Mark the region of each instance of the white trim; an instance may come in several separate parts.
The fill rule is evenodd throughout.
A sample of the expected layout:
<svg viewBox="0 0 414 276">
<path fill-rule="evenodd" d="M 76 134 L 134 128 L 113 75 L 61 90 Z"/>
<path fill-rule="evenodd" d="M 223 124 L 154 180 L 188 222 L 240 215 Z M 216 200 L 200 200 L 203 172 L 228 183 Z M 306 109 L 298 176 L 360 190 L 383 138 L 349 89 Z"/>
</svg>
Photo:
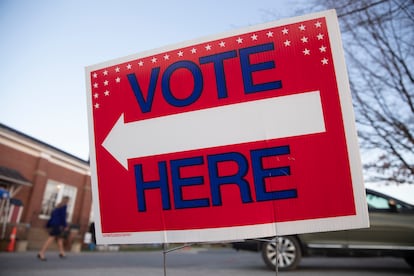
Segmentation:
<svg viewBox="0 0 414 276">
<path fill-rule="evenodd" d="M 0 135 L 0 143 L 8 147 L 24 153 L 38 158 L 42 158 L 48 160 L 49 162 L 84 175 L 90 175 L 90 170 L 89 166 L 78 161 L 72 158 L 70 158 L 62 154 L 60 154 L 56 151 L 51 150 L 44 146 L 43 147 L 36 144 L 25 139 L 1 130 Z"/>
<path fill-rule="evenodd" d="M 202 236 L 203 242 L 225 241 L 230 240 L 251 239 L 261 237 L 282 236 L 294 233 L 298 234 L 328 231 L 344 230 L 368 227 L 367 222 L 362 220 L 357 216 L 344 216 L 342 217 L 304 220 L 243 226 L 202 229 L 190 230 L 175 230 L 139 232 L 127 232 L 102 234 L 100 228 L 96 232 L 96 237 L 99 244 L 148 243 L 154 243 L 154 241 L 158 241 L 166 243 L 179 242 L 198 242 Z M 98 226 L 98 222 L 94 225 Z"/>
<path fill-rule="evenodd" d="M 307 247 L 310 248 L 321 248 L 338 249 L 342 249 L 346 248 L 346 245 L 336 244 L 307 244 Z"/>
<path fill-rule="evenodd" d="M 348 248 L 353 249 L 368 249 L 385 250 L 414 250 L 414 246 L 393 245 L 349 245 Z"/>
<path fill-rule="evenodd" d="M 374 250 L 414 250 L 414 246 L 394 245 L 375 245 L 353 244 L 349 245 L 345 244 L 329 244 L 311 243 L 306 245 L 308 246 L 306 247 L 314 249 L 320 248 L 329 249 L 357 249 L 361 250 L 365 249 Z"/>
</svg>

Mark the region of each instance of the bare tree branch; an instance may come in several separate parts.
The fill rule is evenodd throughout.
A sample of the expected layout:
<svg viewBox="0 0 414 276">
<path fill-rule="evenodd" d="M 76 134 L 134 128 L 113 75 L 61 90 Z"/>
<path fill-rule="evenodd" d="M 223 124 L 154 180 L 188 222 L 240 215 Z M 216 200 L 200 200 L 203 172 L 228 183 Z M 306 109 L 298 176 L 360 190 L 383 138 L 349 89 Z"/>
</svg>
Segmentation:
<svg viewBox="0 0 414 276">
<path fill-rule="evenodd" d="M 367 162 L 364 167 L 369 175 L 376 171 L 375 177 L 402 182 L 414 183 L 414 0 L 363 0 L 359 1 L 345 0 L 314 0 L 316 4 L 328 9 L 336 8 L 343 31 L 344 46 L 348 62 L 349 72 L 352 92 L 355 100 L 354 104 L 362 149 L 373 156 L 375 161 Z"/>
</svg>

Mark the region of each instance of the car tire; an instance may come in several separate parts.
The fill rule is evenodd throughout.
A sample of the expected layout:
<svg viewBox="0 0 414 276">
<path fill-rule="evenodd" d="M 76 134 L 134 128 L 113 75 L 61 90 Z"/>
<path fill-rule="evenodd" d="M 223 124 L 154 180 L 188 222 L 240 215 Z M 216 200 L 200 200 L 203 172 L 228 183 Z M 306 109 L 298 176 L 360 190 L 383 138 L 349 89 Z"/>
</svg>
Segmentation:
<svg viewBox="0 0 414 276">
<path fill-rule="evenodd" d="M 278 246 L 279 250 L 278 257 L 278 270 L 283 271 L 292 270 L 296 268 L 300 261 L 302 256 L 301 250 L 299 242 L 297 238 L 293 236 L 284 236 L 282 237 L 278 237 Z M 276 260 L 276 237 L 270 240 L 263 243 L 262 248 L 262 257 L 265 263 L 270 269 L 275 270 Z"/>
</svg>

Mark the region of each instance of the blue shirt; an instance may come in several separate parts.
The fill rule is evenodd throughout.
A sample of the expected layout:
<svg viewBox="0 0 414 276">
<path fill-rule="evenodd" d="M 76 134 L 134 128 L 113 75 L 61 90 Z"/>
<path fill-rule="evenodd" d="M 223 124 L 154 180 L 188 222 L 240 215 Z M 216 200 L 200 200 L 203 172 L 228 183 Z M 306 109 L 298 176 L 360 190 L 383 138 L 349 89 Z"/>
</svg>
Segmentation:
<svg viewBox="0 0 414 276">
<path fill-rule="evenodd" d="M 57 208 L 56 208 L 52 211 L 51 216 L 48 222 L 48 227 L 59 226 L 61 226 L 66 227 L 67 225 L 66 217 L 67 213 L 67 207 L 65 204 L 64 206 Z"/>
</svg>

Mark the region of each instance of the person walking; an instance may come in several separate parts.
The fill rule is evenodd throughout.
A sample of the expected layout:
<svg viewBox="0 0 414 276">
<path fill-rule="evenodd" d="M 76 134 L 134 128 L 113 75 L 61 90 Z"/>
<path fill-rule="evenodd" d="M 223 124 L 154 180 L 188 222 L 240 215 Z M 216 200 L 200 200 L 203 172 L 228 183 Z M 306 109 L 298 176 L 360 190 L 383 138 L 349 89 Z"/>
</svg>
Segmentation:
<svg viewBox="0 0 414 276">
<path fill-rule="evenodd" d="M 67 220 L 67 205 L 70 199 L 68 196 L 64 196 L 59 204 L 55 208 L 52 212 L 51 216 L 46 225 L 48 229 L 49 235 L 42 247 L 37 256 L 41 261 L 46 261 L 45 253 L 47 249 L 53 241 L 53 239 L 57 241 L 59 252 L 59 257 L 64 258 L 66 257 L 63 244 L 64 234 L 68 229 Z"/>
</svg>

